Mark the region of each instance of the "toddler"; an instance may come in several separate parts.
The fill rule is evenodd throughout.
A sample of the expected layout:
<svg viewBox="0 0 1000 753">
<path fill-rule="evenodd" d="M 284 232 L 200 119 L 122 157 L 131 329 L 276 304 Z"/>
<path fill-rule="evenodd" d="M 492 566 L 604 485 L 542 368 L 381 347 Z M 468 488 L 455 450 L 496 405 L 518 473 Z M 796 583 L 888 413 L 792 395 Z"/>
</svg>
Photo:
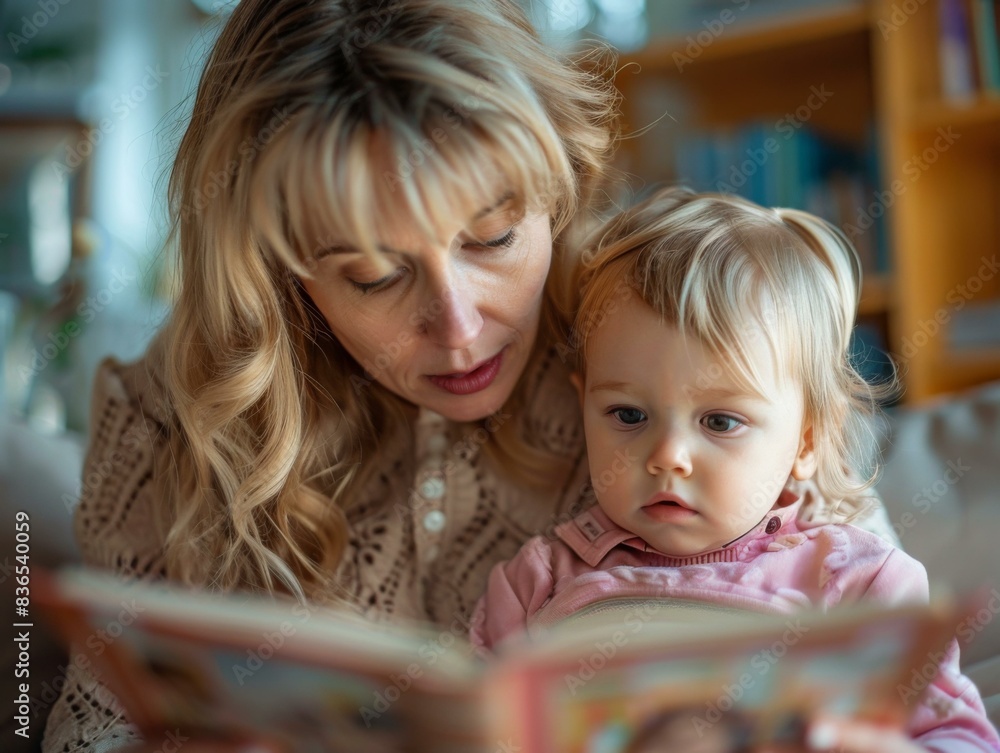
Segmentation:
<svg viewBox="0 0 1000 753">
<path fill-rule="evenodd" d="M 888 605 L 929 598 L 924 566 L 875 535 L 836 518 L 836 510 L 861 510 L 873 475 L 863 471 L 880 389 L 866 384 L 849 361 L 848 350 L 860 289 L 860 263 L 844 235 L 821 219 L 797 210 L 763 208 L 739 198 L 664 189 L 611 221 L 597 237 L 581 281 L 581 300 L 575 330 L 581 344 L 579 370 L 573 378 L 581 400 L 591 475 L 598 504 L 555 529 L 555 540 L 533 537 L 511 561 L 495 566 L 473 619 L 472 642 L 490 650 L 512 635 L 535 631 L 599 602 L 620 598 L 654 598 L 674 607 L 732 608 L 775 613 L 870 600 Z M 904 735 L 859 722 L 832 720 L 810 726 L 813 748 L 888 752 L 999 750 L 1000 740 L 986 716 L 975 686 L 958 671 L 958 644 L 953 640 L 939 674 Z"/>
</svg>

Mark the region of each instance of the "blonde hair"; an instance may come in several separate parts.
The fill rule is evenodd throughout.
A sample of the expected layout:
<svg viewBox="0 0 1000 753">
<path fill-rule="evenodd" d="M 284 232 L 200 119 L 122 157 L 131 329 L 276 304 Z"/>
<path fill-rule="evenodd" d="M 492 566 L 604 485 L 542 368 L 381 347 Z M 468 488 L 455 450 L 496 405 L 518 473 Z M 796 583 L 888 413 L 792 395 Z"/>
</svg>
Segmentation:
<svg viewBox="0 0 1000 753">
<path fill-rule="evenodd" d="M 550 212 L 556 241 L 554 267 L 572 264 L 561 241 L 596 196 L 614 141 L 616 94 L 601 71 L 570 66 L 544 47 L 511 0 L 398 0 L 381 4 L 356 0 L 243 0 L 227 22 L 207 62 L 169 183 L 171 211 L 180 254 L 181 288 L 174 313 L 154 347 L 173 412 L 170 442 L 175 469 L 159 474 L 168 571 L 172 578 L 219 587 L 285 591 L 304 599 L 329 597 L 348 536 L 344 511 L 378 459 L 378 442 L 413 419 L 402 401 L 372 380 L 338 343 L 298 280 L 310 273 L 312 256 L 332 239 L 372 252 L 380 208 L 389 201 L 430 238 L 444 215 L 465 216 L 497 200 L 497 185 Z M 483 451 L 532 482 L 547 458 L 507 421 Z M 566 275 L 550 274 L 544 323 L 532 359 L 558 336 Z M 394 168 L 372 158 L 375 145 Z M 505 410 L 524 400 L 519 386 Z"/>
<path fill-rule="evenodd" d="M 841 501 L 858 502 L 877 477 L 877 467 L 869 463 L 873 420 L 878 412 L 878 400 L 893 393 L 896 383 L 869 385 L 851 363 L 849 348 L 861 286 L 860 258 L 843 233 L 829 223 L 806 212 L 792 209 L 767 209 L 735 196 L 697 193 L 667 187 L 614 218 L 592 238 L 581 274 L 581 298 L 573 333 L 580 344 L 579 369 L 585 370 L 588 338 L 624 296 L 637 295 L 669 324 L 699 341 L 725 363 L 731 377 L 744 387 L 759 392 L 764 388 L 747 347 L 753 338 L 763 337 L 768 344 L 778 373 L 798 380 L 804 389 L 805 419 L 811 422 L 817 459 L 816 484 L 827 502 L 835 506 Z"/>
</svg>

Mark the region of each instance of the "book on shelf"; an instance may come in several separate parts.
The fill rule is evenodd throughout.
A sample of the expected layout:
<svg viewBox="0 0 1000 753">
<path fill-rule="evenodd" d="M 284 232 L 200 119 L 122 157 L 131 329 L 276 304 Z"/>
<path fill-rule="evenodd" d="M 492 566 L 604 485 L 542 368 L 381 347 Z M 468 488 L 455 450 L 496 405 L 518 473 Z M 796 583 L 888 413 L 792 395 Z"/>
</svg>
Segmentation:
<svg viewBox="0 0 1000 753">
<path fill-rule="evenodd" d="M 820 134 L 800 122 L 785 118 L 774 123 L 750 122 L 730 129 L 696 132 L 678 138 L 675 148 L 675 164 L 678 181 L 697 190 L 736 194 L 762 205 L 803 209 L 823 217 L 842 229 L 856 247 L 866 274 L 885 273 L 889 267 L 886 211 L 895 199 L 889 191 L 878 191 L 877 156 L 872 128 L 864 146 L 843 143 Z"/>
<path fill-rule="evenodd" d="M 970 0 L 940 0 L 938 8 L 939 31 L 938 44 L 940 67 L 941 93 L 944 99 L 955 102 L 967 102 L 975 98 L 977 88 L 975 69 L 973 36 L 970 23 L 969 9 L 967 4 Z M 971 0 L 974 4 L 979 0 Z"/>
<path fill-rule="evenodd" d="M 962 308 L 952 311 L 948 327 L 948 339 L 950 347 L 959 348 L 1000 348 L 1000 300 L 978 302 L 980 301 L 967 302 Z"/>
<path fill-rule="evenodd" d="M 970 0 L 972 11 L 972 21 L 979 75 L 982 91 L 988 95 L 1000 95 L 1000 50 L 998 50 L 997 0 Z"/>
<path fill-rule="evenodd" d="M 488 659 L 477 656 L 465 639 L 467 625 L 458 618 L 447 627 L 373 625 L 354 614 L 244 594 L 221 595 L 147 583 L 125 583 L 106 573 L 82 569 L 38 575 L 32 594 L 57 632 L 81 652 L 70 659 L 98 675 L 119 698 L 131 719 L 147 737 L 161 734 L 250 737 L 304 753 L 324 751 L 519 751 L 533 753 L 653 750 L 668 744 L 679 750 L 706 736 L 736 748 L 769 740 L 801 745 L 805 719 L 818 710 L 875 717 L 902 725 L 937 664 L 932 660 L 951 638 L 958 614 L 951 602 L 894 606 L 861 605 L 789 615 L 759 614 L 666 599 L 605 601 Z"/>
</svg>

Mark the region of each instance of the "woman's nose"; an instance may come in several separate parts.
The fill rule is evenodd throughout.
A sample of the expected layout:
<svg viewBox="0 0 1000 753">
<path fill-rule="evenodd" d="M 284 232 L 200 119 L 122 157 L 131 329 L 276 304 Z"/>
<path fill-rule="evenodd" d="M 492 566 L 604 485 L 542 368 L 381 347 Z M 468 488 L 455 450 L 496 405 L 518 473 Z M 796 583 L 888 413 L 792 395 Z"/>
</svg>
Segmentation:
<svg viewBox="0 0 1000 753">
<path fill-rule="evenodd" d="M 480 314 L 476 294 L 470 289 L 464 288 L 454 281 L 437 289 L 425 307 L 425 312 L 422 317 L 423 328 L 430 339 L 437 344 L 448 349 L 457 350 L 469 347 L 475 342 L 482 330 L 484 321 Z"/>
<path fill-rule="evenodd" d="M 650 451 L 646 463 L 647 471 L 652 475 L 658 475 L 665 472 L 678 474 L 685 477 L 690 475 L 692 468 L 691 455 L 687 440 L 684 437 L 682 432 L 676 429 L 664 430 Z"/>
</svg>

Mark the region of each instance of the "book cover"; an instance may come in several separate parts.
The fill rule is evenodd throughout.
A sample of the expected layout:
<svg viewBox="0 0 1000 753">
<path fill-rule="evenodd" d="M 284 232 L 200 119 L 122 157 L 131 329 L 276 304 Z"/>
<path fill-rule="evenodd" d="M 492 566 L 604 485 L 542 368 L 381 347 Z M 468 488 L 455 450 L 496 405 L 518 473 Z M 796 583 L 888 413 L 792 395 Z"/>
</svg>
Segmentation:
<svg viewBox="0 0 1000 753">
<path fill-rule="evenodd" d="M 325 751 L 494 751 L 502 747 L 527 753 L 588 753 L 647 750 L 651 740 L 682 746 L 693 737 L 720 736 L 754 744 L 768 740 L 800 741 L 806 716 L 820 707 L 836 713 L 870 715 L 903 723 L 912 707 L 912 677 L 951 637 L 956 615 L 951 606 L 853 607 L 822 613 L 767 615 L 668 600 L 611 599 L 485 659 L 475 654 L 460 631 L 417 625 L 379 626 L 351 614 L 248 595 L 222 595 L 157 585 L 122 582 L 107 574 L 80 569 L 40 578 L 36 601 L 63 637 L 83 653 L 77 657 L 116 693 L 134 723 L 147 735 L 176 730 L 185 735 L 247 736 L 306 753 Z"/>
</svg>

